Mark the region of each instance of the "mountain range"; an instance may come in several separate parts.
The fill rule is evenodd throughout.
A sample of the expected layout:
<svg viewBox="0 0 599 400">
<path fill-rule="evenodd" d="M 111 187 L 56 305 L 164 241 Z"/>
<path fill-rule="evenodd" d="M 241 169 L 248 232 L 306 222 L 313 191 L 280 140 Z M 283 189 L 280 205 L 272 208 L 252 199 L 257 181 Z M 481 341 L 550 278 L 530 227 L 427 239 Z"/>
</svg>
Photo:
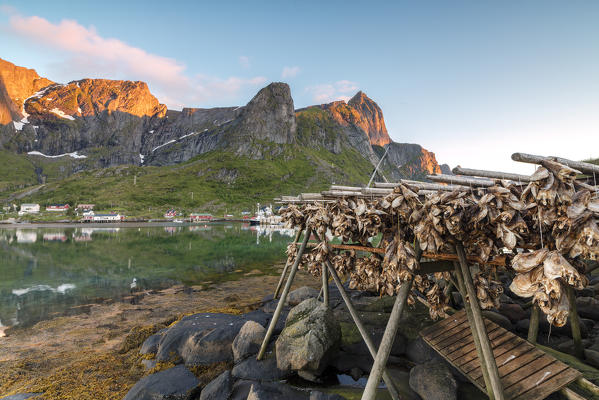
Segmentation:
<svg viewBox="0 0 599 400">
<path fill-rule="evenodd" d="M 247 199 L 230 200 L 200 195 L 206 201 L 195 206 L 218 210 L 230 204 L 269 200 L 268 196 L 311 190 L 321 190 L 332 182 L 343 184 L 365 184 L 386 150 L 378 179 L 394 180 L 402 177 L 420 179 L 431 173 L 447 172 L 449 168 L 438 164 L 433 153 L 416 144 L 396 143 L 388 135 L 381 108 L 361 90 L 347 102 L 341 101 L 295 109 L 289 86 L 280 82 L 272 83 L 260 90 L 245 106 L 210 108 L 184 108 L 180 111 L 170 110 L 155 97 L 144 82 L 97 79 L 84 79 L 61 84 L 39 76 L 36 72 L 0 59 L 0 151 L 11 174 L 0 174 L 0 197 L 9 198 L 19 191 L 34 188 L 33 193 L 19 196 L 48 202 L 75 183 L 84 186 L 93 178 L 135 175 L 141 177 L 154 174 L 157 187 L 167 185 L 172 171 L 194 170 L 189 179 L 213 183 L 198 188 L 199 192 L 210 189 L 215 192 L 242 190 L 238 185 L 251 186 Z M 164 205 L 181 206 L 174 196 L 163 200 Z M 71 201 L 85 200 L 75 194 L 70 193 Z M 88 196 L 102 196 L 90 187 Z M 120 199 L 131 206 L 131 199 Z M 270 186 L 261 189 L 252 185 Z"/>
</svg>

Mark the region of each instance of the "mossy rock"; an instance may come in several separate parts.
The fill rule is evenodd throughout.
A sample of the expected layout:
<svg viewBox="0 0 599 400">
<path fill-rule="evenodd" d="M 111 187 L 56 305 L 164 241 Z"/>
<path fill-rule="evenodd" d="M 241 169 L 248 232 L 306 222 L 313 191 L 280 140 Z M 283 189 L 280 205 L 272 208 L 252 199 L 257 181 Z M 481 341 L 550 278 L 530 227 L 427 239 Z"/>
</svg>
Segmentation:
<svg viewBox="0 0 599 400">
<path fill-rule="evenodd" d="M 353 323 L 341 322 L 340 323 L 342 337 L 341 340 L 341 346 L 348 346 L 360 342 L 362 338 L 358 329 Z"/>
</svg>

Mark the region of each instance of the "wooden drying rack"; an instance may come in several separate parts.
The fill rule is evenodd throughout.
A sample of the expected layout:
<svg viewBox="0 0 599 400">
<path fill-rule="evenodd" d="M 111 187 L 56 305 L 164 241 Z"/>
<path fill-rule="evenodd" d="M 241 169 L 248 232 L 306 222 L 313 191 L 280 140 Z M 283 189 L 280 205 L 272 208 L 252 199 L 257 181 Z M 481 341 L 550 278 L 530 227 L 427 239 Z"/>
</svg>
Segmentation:
<svg viewBox="0 0 599 400">
<path fill-rule="evenodd" d="M 493 347 L 489 338 L 489 327 L 496 332 L 498 328 L 483 319 L 468 263 L 474 263 L 501 266 L 506 266 L 506 257 L 496 257 L 485 262 L 475 256 L 466 256 L 462 243 L 457 242 L 455 246 L 456 254 L 441 254 L 421 252 L 417 242 L 415 247 L 417 264 L 416 273 L 424 274 L 455 270 L 456 286 L 464 300 L 465 316 L 460 314 L 467 333 L 464 340 L 476 351 L 473 356 L 479 368 L 476 384 L 481 390 L 486 390 L 490 399 L 499 400 L 516 398 L 514 388 L 504 387 L 505 369 L 497 368 L 497 346 Z M 304 193 L 297 196 L 284 196 L 274 200 L 279 203 L 304 203 L 333 202 L 346 197 L 371 198 L 387 196 L 400 183 L 417 190 L 420 197 L 440 191 L 469 191 L 483 189 L 495 185 L 502 180 L 509 180 L 514 184 L 523 185 L 531 181 L 530 176 L 492 171 L 479 170 L 456 167 L 453 172 L 461 175 L 430 175 L 426 177 L 436 183 L 431 183 L 403 180 L 397 183 L 374 183 L 374 188 L 332 185 L 330 190 L 319 193 Z M 377 388 L 382 377 L 393 400 L 399 400 L 399 391 L 386 371 L 386 364 L 400 321 L 400 317 L 411 289 L 412 278 L 402 283 L 398 293 L 378 350 L 360 318 L 332 264 L 327 260 L 321 274 L 323 299 L 325 304 L 329 305 L 328 283 L 330 275 L 338 289 L 374 361 L 363 395 L 361 400 L 374 400 Z M 313 232 L 309 227 L 302 227 L 295 236 L 294 243 L 298 243 L 303 232 L 304 236 L 292 265 L 286 263 L 275 291 L 274 298 L 278 297 L 288 269 L 290 271 L 257 358 L 262 359 L 287 298 L 291 286 L 306 248 L 317 244 L 308 242 Z M 543 387 L 543 393 L 550 394 L 558 390 L 569 399 L 583 399 L 564 386 L 577 378 L 580 384 L 597 395 L 599 388 L 569 369 L 554 361 L 548 361 L 549 365 L 555 365 L 563 374 L 558 384 Z M 599 166 L 555 157 L 546 157 L 514 152 L 512 160 L 540 165 L 546 160 L 556 161 L 590 175 L 599 175 Z M 583 351 L 573 289 L 569 287 L 571 325 L 577 356 Z M 327 244 L 331 249 L 363 251 L 381 255 L 385 254 L 385 249 L 353 244 Z M 529 326 L 528 341 L 534 344 L 538 333 L 539 309 L 534 305 Z M 436 337 L 447 334 L 442 330 L 434 334 L 434 326 L 423 332 L 425 340 L 431 342 Z M 583 187 L 598 192 L 599 186 L 576 182 Z M 432 347 L 445 357 L 444 348 Z M 540 373 L 537 369 L 526 376 L 533 377 Z M 537 358 L 544 360 L 551 358 L 543 354 Z M 437 325 L 446 324 L 446 319 Z M 318 242 L 319 237 L 314 233 Z M 467 372 L 463 371 L 471 379 Z"/>
</svg>

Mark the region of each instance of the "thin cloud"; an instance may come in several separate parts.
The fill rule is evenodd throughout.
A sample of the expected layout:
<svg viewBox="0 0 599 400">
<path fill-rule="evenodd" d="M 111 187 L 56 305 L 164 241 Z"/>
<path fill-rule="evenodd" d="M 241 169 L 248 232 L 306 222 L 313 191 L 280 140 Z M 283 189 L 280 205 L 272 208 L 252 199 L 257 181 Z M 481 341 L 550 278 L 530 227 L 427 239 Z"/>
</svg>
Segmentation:
<svg viewBox="0 0 599 400">
<path fill-rule="evenodd" d="M 350 93 L 356 92 L 359 88 L 358 84 L 354 82 L 346 80 L 342 80 L 334 83 L 320 84 L 307 87 L 304 91 L 311 93 L 313 100 L 319 103 L 325 103 L 340 100 L 347 102 L 351 98 Z"/>
<path fill-rule="evenodd" d="M 282 78 L 292 78 L 296 76 L 300 73 L 301 70 L 299 66 L 292 66 L 294 67 L 285 66 L 283 69 L 281 74 Z"/>
<path fill-rule="evenodd" d="M 239 56 L 239 62 L 242 67 L 246 69 L 250 68 L 250 61 L 249 57 L 245 56 L 241 55 L 243 56 Z"/>
<path fill-rule="evenodd" d="M 166 102 L 168 106 L 178 108 L 184 105 L 195 105 L 199 103 L 216 102 L 232 97 L 247 86 L 255 86 L 266 82 L 266 78 L 261 77 L 245 78 L 234 77 L 224 78 L 201 76 L 191 77 L 186 74 L 186 66 L 177 60 L 150 53 L 142 49 L 130 45 L 118 39 L 102 37 L 94 27 L 84 27 L 74 20 L 65 19 L 56 24 L 37 16 L 26 17 L 12 13 L 9 18 L 7 30 L 15 35 L 28 40 L 35 44 L 41 44 L 48 48 L 67 53 L 70 57 L 61 68 L 70 73 L 76 72 L 83 75 L 109 71 L 112 78 L 139 80 L 147 81 L 162 102 Z"/>
</svg>

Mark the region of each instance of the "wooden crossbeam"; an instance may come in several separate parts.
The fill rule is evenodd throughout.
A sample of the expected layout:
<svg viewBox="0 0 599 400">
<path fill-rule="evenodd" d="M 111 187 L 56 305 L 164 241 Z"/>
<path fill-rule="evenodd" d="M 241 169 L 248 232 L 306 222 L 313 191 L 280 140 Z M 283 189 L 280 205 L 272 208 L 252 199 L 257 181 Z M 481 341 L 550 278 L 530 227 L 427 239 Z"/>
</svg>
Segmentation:
<svg viewBox="0 0 599 400">
<path fill-rule="evenodd" d="M 352 244 L 329 244 L 330 248 L 342 250 L 351 250 L 368 252 L 383 255 L 386 253 L 386 249 Z M 443 261 L 459 261 L 457 254 L 441 253 L 434 253 L 424 252 L 422 255 L 423 258 L 432 260 Z M 496 257 L 484 262 L 479 257 L 473 256 L 467 256 L 468 261 L 486 265 L 505 266 L 506 264 L 506 258 L 503 256 Z M 308 243 L 307 247 L 315 247 L 318 243 Z"/>
</svg>

